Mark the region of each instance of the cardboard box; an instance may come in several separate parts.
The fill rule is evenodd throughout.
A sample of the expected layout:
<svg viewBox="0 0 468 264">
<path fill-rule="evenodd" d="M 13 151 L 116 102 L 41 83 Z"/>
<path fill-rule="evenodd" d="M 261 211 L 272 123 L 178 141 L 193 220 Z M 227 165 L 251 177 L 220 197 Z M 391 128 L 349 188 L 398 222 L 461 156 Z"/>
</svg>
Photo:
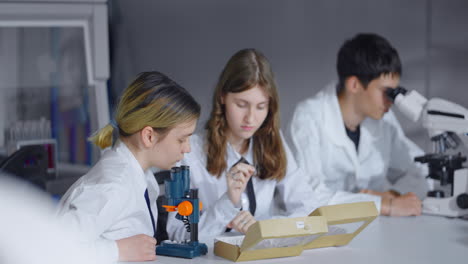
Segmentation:
<svg viewBox="0 0 468 264">
<path fill-rule="evenodd" d="M 357 202 L 359 203 L 340 204 L 321 207 L 312 212 L 309 216 L 322 216 L 326 218 L 328 225 L 329 232 L 314 240 L 304 246 L 304 249 L 308 249 L 325 247 L 346 245 L 375 219 L 379 214 L 375 206 L 374 202 Z"/>
<path fill-rule="evenodd" d="M 328 231 L 327 220 L 322 216 L 310 216 L 306 217 L 289 218 L 258 221 L 250 227 L 245 236 L 225 236 L 216 238 L 214 246 L 214 254 L 221 257 L 237 262 L 262 259 L 283 257 L 300 255 L 304 249 L 304 245 L 309 243 Z"/>
</svg>

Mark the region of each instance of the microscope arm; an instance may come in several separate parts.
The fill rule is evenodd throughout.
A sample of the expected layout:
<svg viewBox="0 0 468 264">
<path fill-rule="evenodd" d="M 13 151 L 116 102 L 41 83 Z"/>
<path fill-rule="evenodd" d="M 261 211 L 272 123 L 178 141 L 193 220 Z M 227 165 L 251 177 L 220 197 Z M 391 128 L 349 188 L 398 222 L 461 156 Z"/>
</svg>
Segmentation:
<svg viewBox="0 0 468 264">
<path fill-rule="evenodd" d="M 423 113 L 422 120 L 423 127 L 427 128 L 430 138 L 441 134 L 445 132 L 452 132 L 463 137 L 468 134 L 468 110 L 461 106 L 452 102 L 442 99 L 438 98 L 434 98 L 429 100 L 425 106 Z"/>
</svg>

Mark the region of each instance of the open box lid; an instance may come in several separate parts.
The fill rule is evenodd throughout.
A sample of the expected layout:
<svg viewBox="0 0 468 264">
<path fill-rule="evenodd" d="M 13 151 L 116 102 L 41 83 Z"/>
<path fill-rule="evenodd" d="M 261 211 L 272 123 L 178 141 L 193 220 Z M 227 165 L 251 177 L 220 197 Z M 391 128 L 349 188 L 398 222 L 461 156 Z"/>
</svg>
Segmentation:
<svg viewBox="0 0 468 264">
<path fill-rule="evenodd" d="M 379 214 L 375 206 L 374 202 L 357 202 L 355 203 L 350 203 L 333 205 L 325 206 L 318 208 L 308 215 L 311 216 L 321 216 L 325 217 L 329 225 L 350 223 L 360 221 L 371 221 L 375 219 Z"/>
<path fill-rule="evenodd" d="M 328 233 L 304 245 L 304 249 L 308 249 L 335 246 L 342 246 L 347 244 L 370 224 L 379 214 L 375 206 L 374 202 L 359 202 L 357 203 L 353 203 L 324 206 L 313 211 L 309 216 L 322 216 L 326 218 L 328 225 Z"/>
<path fill-rule="evenodd" d="M 308 217 L 287 218 L 258 221 L 249 228 L 240 247 L 240 252 L 255 249 L 259 247 L 268 248 L 270 244 L 274 246 L 269 248 L 279 247 L 302 246 L 322 234 L 328 232 L 327 218 L 321 216 L 306 216 Z M 296 237 L 299 239 L 287 240 L 287 238 L 292 238 Z M 275 242 L 282 242 L 279 246 Z"/>
</svg>

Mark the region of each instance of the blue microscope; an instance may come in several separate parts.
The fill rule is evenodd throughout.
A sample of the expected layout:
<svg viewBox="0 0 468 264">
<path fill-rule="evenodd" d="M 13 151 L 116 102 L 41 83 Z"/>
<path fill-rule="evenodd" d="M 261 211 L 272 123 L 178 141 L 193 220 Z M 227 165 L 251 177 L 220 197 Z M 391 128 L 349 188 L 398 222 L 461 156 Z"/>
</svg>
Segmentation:
<svg viewBox="0 0 468 264">
<path fill-rule="evenodd" d="M 178 212 L 176 218 L 184 223 L 187 232 L 190 232 L 190 241 L 177 242 L 171 241 L 163 241 L 156 249 L 156 254 L 161 255 L 185 258 L 191 259 L 198 256 L 205 255 L 208 250 L 206 244 L 198 242 L 198 225 L 201 207 L 201 203 L 198 198 L 198 189 L 190 189 L 190 175 L 189 166 L 182 166 L 180 167 L 173 167 L 171 170 L 171 176 L 170 180 L 165 180 L 165 193 L 167 200 L 167 205 L 162 205 L 169 212 Z"/>
</svg>

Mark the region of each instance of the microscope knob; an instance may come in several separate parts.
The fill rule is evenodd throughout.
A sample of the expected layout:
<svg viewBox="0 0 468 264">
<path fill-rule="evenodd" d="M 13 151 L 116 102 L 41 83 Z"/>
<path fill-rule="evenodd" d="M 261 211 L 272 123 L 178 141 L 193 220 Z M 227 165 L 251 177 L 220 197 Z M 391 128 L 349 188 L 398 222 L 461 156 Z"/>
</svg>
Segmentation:
<svg viewBox="0 0 468 264">
<path fill-rule="evenodd" d="M 434 191 L 429 191 L 427 194 L 428 197 L 440 198 L 444 198 L 444 196 L 445 196 L 443 191 L 439 190 L 432 190 Z"/>
<path fill-rule="evenodd" d="M 191 202 L 187 201 L 183 201 L 177 206 L 177 210 L 180 215 L 184 216 L 188 216 L 192 214 L 193 210 L 193 206 Z"/>
<path fill-rule="evenodd" d="M 457 200 L 457 203 L 458 207 L 462 209 L 468 209 L 468 195 L 467 193 L 463 193 L 463 194 L 458 195 L 456 202 Z"/>
</svg>

